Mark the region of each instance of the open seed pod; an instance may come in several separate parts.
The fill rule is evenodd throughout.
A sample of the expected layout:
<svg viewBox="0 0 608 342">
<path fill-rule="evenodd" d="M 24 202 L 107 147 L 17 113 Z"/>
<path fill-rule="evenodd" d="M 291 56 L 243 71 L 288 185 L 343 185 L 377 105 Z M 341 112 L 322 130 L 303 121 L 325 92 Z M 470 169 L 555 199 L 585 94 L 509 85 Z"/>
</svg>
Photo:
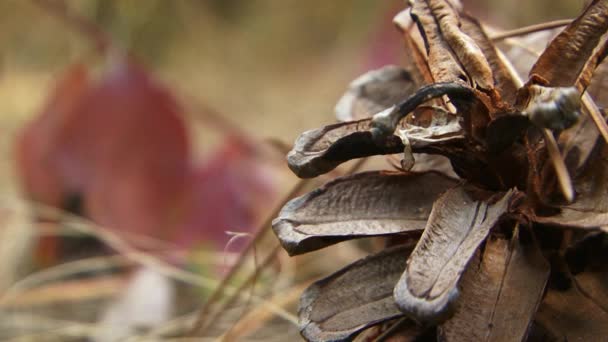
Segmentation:
<svg viewBox="0 0 608 342">
<path fill-rule="evenodd" d="M 607 253 L 608 201 L 607 152 L 602 133 L 607 128 L 602 110 L 585 91 L 594 81 L 594 71 L 602 62 L 607 50 L 608 1 L 593 1 L 549 43 L 537 59 L 526 82 L 520 79 L 514 68 L 485 32 L 483 26 L 448 0 L 415 0 L 396 20 L 407 47 L 408 63 L 402 70 L 392 66 L 355 80 L 337 108 L 342 122 L 302 133 L 288 156 L 289 167 L 300 177 L 314 177 L 329 171 L 348 160 L 376 155 L 401 154 L 403 170 L 396 172 L 368 172 L 337 179 L 312 192 L 288 202 L 272 226 L 284 248 L 293 256 L 347 240 L 367 236 L 414 237 L 418 242 L 388 249 L 359 261 L 313 284 L 302 296 L 300 311 L 302 335 L 310 341 L 347 341 L 369 327 L 402 317 L 392 332 L 413 339 L 424 333 L 448 341 L 519 341 L 531 338 L 593 340 L 605 335 L 608 324 L 606 270 L 593 258 Z M 459 179 L 452 179 L 431 171 L 420 173 L 407 171 L 418 162 L 417 153 L 448 158 Z M 584 244 L 593 239 L 593 253 L 584 256 Z"/>
</svg>

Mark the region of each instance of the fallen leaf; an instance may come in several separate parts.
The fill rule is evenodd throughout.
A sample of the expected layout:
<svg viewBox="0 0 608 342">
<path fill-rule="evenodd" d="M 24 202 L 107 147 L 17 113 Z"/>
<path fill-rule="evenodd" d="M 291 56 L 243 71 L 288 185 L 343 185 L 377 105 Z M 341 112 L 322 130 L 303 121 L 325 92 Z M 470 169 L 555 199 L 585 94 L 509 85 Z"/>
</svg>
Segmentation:
<svg viewBox="0 0 608 342">
<path fill-rule="evenodd" d="M 457 182 L 438 173 L 410 174 L 395 172 L 366 172 L 351 176 L 339 178 L 310 193 L 292 200 L 287 203 L 273 222 L 273 230 L 290 256 L 322 248 L 341 241 L 368 236 L 374 236 L 423 230 L 433 203 L 443 192 L 457 184 Z"/>
<path fill-rule="evenodd" d="M 27 197 L 35 201 L 54 206 L 62 206 L 70 191 L 76 190 L 70 187 L 70 181 L 61 176 L 57 167 L 53 149 L 60 135 L 61 128 L 65 125 L 66 121 L 72 120 L 75 114 L 73 109 L 83 94 L 88 91 L 89 83 L 89 76 L 85 67 L 80 64 L 75 64 L 68 69 L 57 82 L 39 116 L 25 126 L 18 136 L 15 145 L 15 157 L 22 187 Z"/>
<path fill-rule="evenodd" d="M 396 286 L 394 293 L 397 304 L 401 309 L 416 320 L 425 322 L 445 320 L 451 313 L 451 309 L 458 295 L 457 284 L 468 263 L 480 244 L 486 237 L 491 229 L 508 209 L 509 201 L 515 192 L 509 190 L 497 203 L 491 204 L 473 199 L 462 187 L 456 187 L 443 194 L 435 203 L 423 234 L 408 261 L 408 266 Z"/>
</svg>

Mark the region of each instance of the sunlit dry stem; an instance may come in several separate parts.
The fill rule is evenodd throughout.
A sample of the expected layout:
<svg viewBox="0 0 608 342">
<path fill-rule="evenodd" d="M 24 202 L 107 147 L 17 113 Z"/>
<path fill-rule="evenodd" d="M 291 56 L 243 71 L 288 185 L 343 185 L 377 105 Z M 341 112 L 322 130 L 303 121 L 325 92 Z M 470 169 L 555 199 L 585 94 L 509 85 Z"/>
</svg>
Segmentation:
<svg viewBox="0 0 608 342">
<path fill-rule="evenodd" d="M 372 127 L 371 132 L 375 140 L 380 141 L 393 134 L 400 120 L 422 104 L 428 101 L 445 95 L 464 96 L 475 96 L 472 89 L 464 85 L 456 83 L 449 82 L 447 83 L 437 83 L 425 86 L 420 89 L 413 95 L 399 104 L 389 108 L 375 115 L 372 120 Z"/>
<path fill-rule="evenodd" d="M 277 243 L 275 247 L 270 252 L 262 261 L 259 265 L 256 265 L 256 270 L 252 273 L 236 288 L 235 293 L 242 293 L 247 286 L 251 286 L 253 291 L 259 273 L 271 264 L 280 250 L 280 245 Z M 225 310 L 231 306 L 239 297 L 235 295 L 230 297 L 224 302 L 211 314 L 209 314 L 210 319 L 203 322 L 204 323 L 198 330 L 198 332 L 203 332 L 207 327 L 212 326 L 217 318 L 221 317 Z M 242 317 L 246 312 L 247 307 L 245 305 L 245 310 L 241 314 Z"/>
<path fill-rule="evenodd" d="M 509 38 L 528 34 L 541 31 L 548 30 L 565 26 L 571 23 L 573 19 L 561 19 L 532 25 L 511 30 L 498 33 L 490 37 L 491 40 L 495 42 L 503 40 Z"/>
<path fill-rule="evenodd" d="M 257 281 L 259 273 L 268 267 L 275 259 L 281 249 L 280 243 L 276 243 L 276 244 L 270 252 L 266 257 L 260 264 L 256 266 L 256 270 L 249 275 L 242 284 L 237 287 L 237 293 L 244 291 L 246 287 L 250 286 L 252 296 L 254 293 L 255 285 Z M 222 313 L 234 303 L 238 298 L 238 296 L 232 296 L 230 299 L 222 303 L 218 309 L 216 315 L 213 315 L 213 317 L 220 317 Z M 234 320 L 236 322 L 240 321 L 242 317 L 246 314 L 249 301 L 248 301 L 241 313 L 238 319 Z M 225 334 L 229 334 L 233 327 L 232 325 Z M 207 326 L 213 325 L 214 321 L 215 320 L 211 320 Z"/>
<path fill-rule="evenodd" d="M 591 97 L 588 93 L 584 93 L 581 99 L 584 106 L 593 120 L 596 126 L 606 142 L 608 142 L 608 126 L 601 112 Z"/>
<path fill-rule="evenodd" d="M 258 231 L 239 257 L 234 265 L 213 292 L 205 303 L 201 308 L 190 335 L 197 336 L 201 334 L 207 326 L 213 322 L 213 316 L 210 322 L 206 320 L 210 317 L 210 310 L 212 305 L 219 300 L 220 296 L 223 292 L 222 289 L 227 286 L 233 279 L 238 271 L 243 265 L 247 258 L 248 253 L 259 243 L 265 234 L 271 228 L 271 223 L 274 218 L 282 208 L 283 204 L 300 193 L 305 186 L 309 183 L 310 179 L 301 179 L 291 190 L 280 203 L 280 205 L 271 212 L 267 219 L 263 222 Z M 277 245 L 262 262 L 258 269 L 244 281 L 235 293 L 236 295 L 230 298 L 215 312 L 214 317 L 219 317 L 228 305 L 233 302 L 239 293 L 245 286 L 254 284 L 258 272 L 264 269 L 274 258 L 279 250 L 280 245 Z M 366 158 L 360 159 L 345 172 L 346 176 L 354 173 L 362 167 L 367 160 Z"/>
<path fill-rule="evenodd" d="M 580 95 L 575 87 L 547 87 L 536 85 L 531 85 L 528 89 L 530 93 L 530 101 L 525 111 L 529 118 L 542 132 L 546 145 L 550 160 L 554 167 L 562 193 L 567 201 L 570 202 L 574 199 L 574 192 L 572 182 L 557 143 L 553 135 L 553 131 L 560 131 L 568 128 L 575 124 L 579 117 L 581 104 Z"/>
<path fill-rule="evenodd" d="M 553 135 L 553 132 L 548 129 L 544 128 L 541 131 L 543 135 L 549 155 L 549 159 L 550 159 L 555 169 L 556 175 L 562 192 L 565 198 L 568 202 L 572 202 L 574 198 L 574 192 L 572 182 L 569 174 L 560 152 L 556 141 Z"/>
<path fill-rule="evenodd" d="M 200 334 L 206 325 L 206 321 L 208 317 L 211 306 L 218 300 L 219 300 L 224 288 L 232 281 L 247 259 L 247 256 L 262 239 L 269 230 L 271 225 L 271 222 L 281 209 L 284 202 L 296 196 L 308 184 L 309 180 L 307 179 L 301 179 L 291 190 L 280 203 L 277 207 L 273 209 L 266 219 L 260 226 L 258 230 L 243 251 L 233 266 L 212 293 L 200 309 L 197 319 L 193 327 L 192 333 L 194 335 Z"/>
</svg>

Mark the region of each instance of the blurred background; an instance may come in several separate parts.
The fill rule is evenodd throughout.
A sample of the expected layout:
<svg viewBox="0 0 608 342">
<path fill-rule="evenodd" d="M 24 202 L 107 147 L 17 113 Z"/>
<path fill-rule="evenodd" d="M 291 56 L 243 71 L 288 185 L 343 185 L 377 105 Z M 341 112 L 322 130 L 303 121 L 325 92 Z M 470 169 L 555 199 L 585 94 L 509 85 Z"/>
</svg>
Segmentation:
<svg viewBox="0 0 608 342">
<path fill-rule="evenodd" d="M 0 301 L 0 339 L 32 340 L 110 340 L 143 333 L 134 325 L 121 335 L 105 336 L 97 326 L 113 327 L 127 316 L 144 316 L 146 301 L 160 316 L 143 319 L 145 328 L 184 314 L 192 323 L 193 313 L 225 272 L 254 229 L 297 183 L 282 159 L 299 132 L 333 122 L 333 107 L 350 81 L 367 70 L 400 61 L 399 35 L 390 20 L 404 6 L 404 1 L 288 0 L 94 0 L 50 1 L 0 0 Z M 79 112 L 65 103 L 75 102 L 92 117 L 101 114 L 89 107 L 119 100 L 96 88 L 112 87 L 113 57 L 99 53 L 89 36 L 65 21 L 70 16 L 89 23 L 106 33 L 114 50 L 127 52 L 131 56 L 122 75 L 151 92 L 128 94 L 127 108 L 143 102 L 141 111 L 167 106 L 174 109 L 157 111 L 160 118 L 172 117 L 178 128 L 167 132 L 165 123 L 132 125 L 125 130 L 154 142 L 178 146 L 161 156 L 146 157 L 145 148 L 124 137 L 114 137 L 111 132 L 119 131 L 120 121 L 99 120 L 105 131 L 124 154 L 121 164 L 137 160 L 129 170 L 108 166 L 109 174 L 123 180 L 99 185 L 111 193 L 98 200 L 88 198 L 87 161 L 98 162 L 84 157 L 74 166 L 84 185 L 72 185 L 61 166 L 39 163 L 34 155 L 52 144 L 60 156 L 73 145 L 94 146 L 95 128 L 76 122 L 73 129 L 83 134 L 57 133 L 47 119 L 55 112 Z M 494 27 L 508 29 L 550 20 L 574 17 L 583 6 L 583 0 L 503 1 L 463 0 L 466 9 Z M 344 247 L 335 264 L 316 266 L 315 259 L 299 262 L 280 255 L 275 268 L 260 276 L 261 287 L 272 283 L 264 294 L 284 292 L 326 270 L 333 270 L 364 254 L 356 247 Z M 111 262 L 107 259 L 130 252 L 119 244 L 108 247 L 114 234 L 178 270 L 186 269 L 208 278 L 209 284 L 201 286 L 180 278 L 177 284 L 133 266 L 133 259 Z M 201 206 L 174 205 L 176 201 L 152 200 L 145 207 L 160 217 L 178 217 L 179 223 L 168 226 L 181 232 L 166 235 L 150 224 L 142 223 L 137 241 L 121 233 L 121 222 L 142 222 L 146 219 L 127 217 L 132 199 L 175 196 Z M 41 215 L 30 206 L 37 190 L 46 187 L 63 195 L 46 203 L 91 219 L 85 223 Z M 156 176 L 151 158 L 183 163 L 183 169 Z M 176 245 L 177 257 L 166 244 L 159 250 L 141 242 L 143 235 Z M 143 299 L 134 299 L 127 294 L 142 292 L 137 279 L 156 287 Z M 90 260 L 75 270 L 59 269 L 58 274 L 36 274 L 79 261 Z M 82 100 L 77 90 L 61 91 L 60 79 L 76 89 L 88 89 L 91 100 Z M 75 80 L 79 63 L 92 76 L 83 86 Z M 113 194 L 126 200 L 115 205 L 127 208 L 118 214 L 110 213 Z M 44 178 L 57 172 L 69 181 L 52 185 Z M 60 236 L 78 234 L 73 243 L 57 243 Z M 101 273 L 86 269 L 96 261 L 104 262 Z M 108 237 L 94 224 L 115 226 Z M 269 339 L 272 334 L 250 326 L 249 331 Z M 285 306 L 294 314 L 298 291 Z M 85 205 L 69 206 L 74 191 Z M 42 129 L 32 124 L 46 113 L 47 120 Z M 296 337 L 297 329 L 287 318 L 281 320 Z M 70 136 L 55 147 L 53 135 Z M 134 172 L 153 175 L 140 183 Z M 169 99 L 153 102 L 158 90 Z M 149 298 L 164 298 L 164 302 L 149 303 Z M 136 313 L 128 311 L 133 305 L 142 308 Z M 270 236 L 261 248 L 274 244 Z M 243 318 L 238 312 L 229 325 Z M 116 117 L 127 111 L 117 106 Z M 306 276 L 293 275 L 298 271 L 308 270 Z M 208 336 L 220 336 L 220 328 Z M 24 178 L 42 179 L 28 183 Z M 272 322 L 275 312 L 264 321 Z M 92 234 L 93 241 L 81 239 Z M 89 228 L 75 229 L 79 223 Z M 159 183 L 172 184 L 164 189 Z"/>
</svg>

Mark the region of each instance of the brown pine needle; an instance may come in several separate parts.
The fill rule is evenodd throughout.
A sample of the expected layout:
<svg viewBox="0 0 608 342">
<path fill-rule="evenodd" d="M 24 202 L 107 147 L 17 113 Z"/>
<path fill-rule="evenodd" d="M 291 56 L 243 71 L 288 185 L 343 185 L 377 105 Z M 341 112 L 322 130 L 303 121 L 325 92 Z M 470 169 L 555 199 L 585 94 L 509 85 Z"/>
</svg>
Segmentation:
<svg viewBox="0 0 608 342">
<path fill-rule="evenodd" d="M 493 35 L 489 38 L 495 42 L 509 38 L 528 34 L 541 31 L 548 30 L 568 25 L 572 22 L 572 19 L 561 19 L 532 25 L 502 32 Z"/>
<path fill-rule="evenodd" d="M 571 179 L 568 171 L 562 157 L 557 143 L 554 137 L 552 132 L 548 129 L 541 129 L 545 140 L 550 159 L 554 167 L 559 184 L 562 192 L 565 198 L 568 202 L 572 202 L 574 198 L 574 191 Z"/>
<path fill-rule="evenodd" d="M 606 142 L 608 142 L 608 126 L 606 123 L 604 118 L 599 109 L 588 93 L 584 93 L 582 97 L 582 102 L 584 106 L 588 111 L 596 126 Z"/>
</svg>

